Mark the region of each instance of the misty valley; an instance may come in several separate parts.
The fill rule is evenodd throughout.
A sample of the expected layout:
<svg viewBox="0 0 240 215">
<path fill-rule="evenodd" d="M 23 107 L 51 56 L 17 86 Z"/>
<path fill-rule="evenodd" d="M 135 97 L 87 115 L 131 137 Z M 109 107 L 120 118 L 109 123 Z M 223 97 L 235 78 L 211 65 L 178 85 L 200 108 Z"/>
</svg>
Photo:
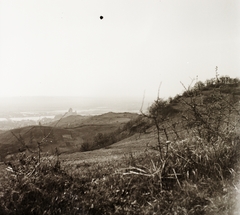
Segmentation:
<svg viewBox="0 0 240 215">
<path fill-rule="evenodd" d="M 0 130 L 7 130 L 26 126 L 43 124 L 43 125 L 54 121 L 59 119 L 63 114 L 71 115 L 75 114 L 84 116 L 91 115 L 98 115 L 109 112 L 129 112 L 138 113 L 141 107 L 142 98 L 132 98 L 128 99 L 120 98 L 92 98 L 70 97 L 15 97 L 11 98 L 2 98 L 0 105 Z M 149 98 L 146 102 L 150 102 Z M 69 112 L 70 108 L 72 110 Z"/>
</svg>

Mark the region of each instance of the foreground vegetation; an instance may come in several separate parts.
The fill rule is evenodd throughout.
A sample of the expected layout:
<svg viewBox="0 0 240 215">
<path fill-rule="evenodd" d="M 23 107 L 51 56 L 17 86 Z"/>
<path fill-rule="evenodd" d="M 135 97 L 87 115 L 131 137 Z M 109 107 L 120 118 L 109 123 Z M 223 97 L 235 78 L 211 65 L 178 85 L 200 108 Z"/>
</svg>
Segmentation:
<svg viewBox="0 0 240 215">
<path fill-rule="evenodd" d="M 103 162 L 85 162 L 68 164 L 64 162 L 56 149 L 55 156 L 50 156 L 41 153 L 41 146 L 40 142 L 38 154 L 26 153 L 17 154 L 15 159 L 7 162 L 7 166 L 2 172 L 1 178 L 2 186 L 2 195 L 0 199 L 0 214 L 232 214 L 236 213 L 236 199 L 235 195 L 239 181 L 239 171 L 238 167 L 240 154 L 239 121 L 239 100 L 238 93 L 240 85 L 239 80 L 223 78 L 205 85 L 198 83 L 193 87 L 188 87 L 183 95 L 167 101 L 157 98 L 149 109 L 148 113 L 142 113 L 141 117 L 128 123 L 117 136 L 135 134 L 139 138 L 143 138 L 146 132 L 152 132 L 155 136 L 155 144 L 148 144 L 145 151 L 134 154 L 129 154 L 116 160 L 111 160 Z M 104 141 L 103 136 L 95 141 Z M 100 142 L 103 147 L 106 143 Z M 140 137 L 137 133 L 143 133 Z"/>
</svg>

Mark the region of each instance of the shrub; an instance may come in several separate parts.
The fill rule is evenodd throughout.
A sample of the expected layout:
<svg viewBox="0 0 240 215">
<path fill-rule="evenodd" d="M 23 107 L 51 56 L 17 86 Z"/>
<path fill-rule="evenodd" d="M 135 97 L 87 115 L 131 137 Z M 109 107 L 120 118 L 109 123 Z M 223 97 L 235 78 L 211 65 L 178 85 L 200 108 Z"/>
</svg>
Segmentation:
<svg viewBox="0 0 240 215">
<path fill-rule="evenodd" d="M 89 142 L 84 142 L 81 144 L 80 151 L 82 151 L 82 152 L 91 150 L 91 147 Z"/>
</svg>

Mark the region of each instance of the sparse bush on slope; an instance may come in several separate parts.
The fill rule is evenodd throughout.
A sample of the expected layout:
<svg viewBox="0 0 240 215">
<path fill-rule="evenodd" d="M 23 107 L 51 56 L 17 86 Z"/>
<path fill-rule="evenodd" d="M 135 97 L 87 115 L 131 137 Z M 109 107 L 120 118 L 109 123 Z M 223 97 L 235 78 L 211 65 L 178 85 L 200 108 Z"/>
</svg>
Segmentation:
<svg viewBox="0 0 240 215">
<path fill-rule="evenodd" d="M 123 126 L 118 128 L 117 130 L 109 133 L 97 133 L 94 137 L 92 142 L 88 141 L 83 143 L 80 149 L 80 151 L 84 151 L 95 150 L 97 149 L 106 147 L 133 135 L 137 133 L 138 133 L 140 138 L 141 134 L 145 134 L 147 131 L 152 125 L 152 123 L 141 115 L 140 115 L 136 118 L 132 119 Z"/>
</svg>

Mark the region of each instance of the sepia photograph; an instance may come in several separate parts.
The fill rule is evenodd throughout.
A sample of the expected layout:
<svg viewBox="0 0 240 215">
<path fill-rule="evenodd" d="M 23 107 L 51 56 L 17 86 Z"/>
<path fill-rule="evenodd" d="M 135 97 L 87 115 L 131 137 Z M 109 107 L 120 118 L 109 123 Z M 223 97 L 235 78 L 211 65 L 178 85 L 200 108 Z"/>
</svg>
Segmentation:
<svg viewBox="0 0 240 215">
<path fill-rule="evenodd" d="M 191 215 L 240 215 L 240 0 L 234 0 L 34 0 L 0 0 L 0 215 Z"/>
</svg>

